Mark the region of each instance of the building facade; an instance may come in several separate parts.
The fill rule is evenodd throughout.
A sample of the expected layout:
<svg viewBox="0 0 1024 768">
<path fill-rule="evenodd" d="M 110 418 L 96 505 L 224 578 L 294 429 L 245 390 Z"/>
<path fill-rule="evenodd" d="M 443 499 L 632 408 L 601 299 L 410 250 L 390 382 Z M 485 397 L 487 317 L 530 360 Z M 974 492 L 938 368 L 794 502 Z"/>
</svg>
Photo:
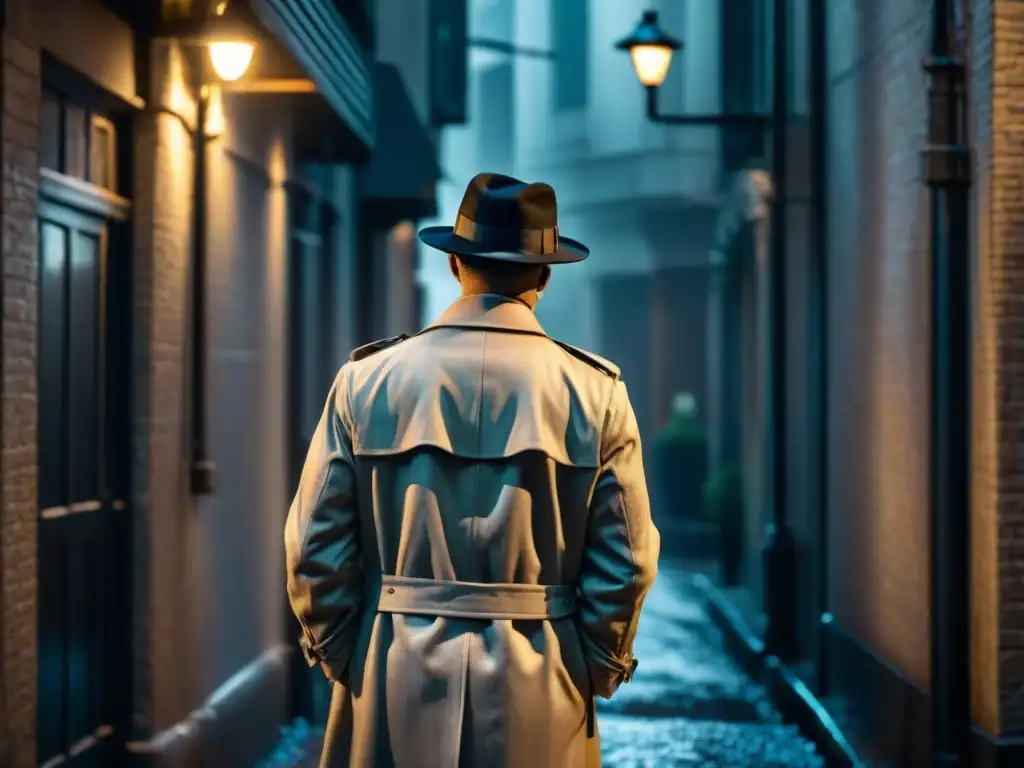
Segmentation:
<svg viewBox="0 0 1024 768">
<path fill-rule="evenodd" d="M 174 23 L 204 4 L 84 0 L 8 1 L 2 5 L 3 291 L 0 486 L 3 498 L 0 561 L 0 764 L 14 768 L 69 765 L 184 765 L 251 766 L 271 751 L 303 685 L 291 672 L 296 645 L 286 617 L 282 531 L 297 468 L 334 373 L 359 338 L 360 314 L 370 310 L 358 297 L 360 179 L 376 140 L 371 4 L 317 0 L 259 0 L 232 2 L 258 35 L 250 72 L 231 85 L 209 77 L 205 47 Z"/>
<path fill-rule="evenodd" d="M 705 401 L 705 300 L 708 283 L 707 261 L 721 192 L 722 144 L 717 129 L 667 130 L 646 120 L 643 98 L 627 56 L 613 51 L 613 44 L 630 31 L 650 3 L 616 0 L 472 0 L 469 4 L 468 123 L 445 130 L 440 145 L 446 177 L 439 189 L 439 223 L 452 223 L 467 182 L 476 172 L 494 171 L 552 184 L 558 196 L 560 230 L 592 247 L 587 262 L 555 270 L 551 289 L 538 306 L 537 315 L 551 335 L 609 357 L 622 367 L 632 395 L 642 434 L 653 437 L 665 420 L 671 398 L 679 389 L 693 393 L 702 407 Z M 657 3 L 665 26 L 685 30 L 687 45 L 663 90 L 666 109 L 718 112 L 722 98 L 718 4 L 667 2 Z M 436 316 L 458 292 L 442 257 L 424 251 L 422 271 L 429 288 L 428 315 Z M 520 52 L 510 55 L 494 43 L 513 45 Z"/>
<path fill-rule="evenodd" d="M 829 549 L 829 609 L 833 616 L 835 693 L 863 702 L 872 681 L 893 686 L 906 704 L 899 712 L 881 711 L 865 725 L 869 740 L 915 764 L 921 759 L 930 687 L 930 600 L 928 486 L 929 254 L 928 210 L 917 158 L 925 132 L 926 83 L 916 64 L 928 49 L 930 26 L 916 3 L 900 1 L 832 12 L 829 40 L 829 226 Z M 972 431 L 971 625 L 962 629 L 971 639 L 971 718 L 975 728 L 973 764 L 990 765 L 1000 746 L 1009 765 L 1020 759 L 1022 735 L 1020 605 L 1015 589 L 1021 566 L 1018 519 L 1020 416 L 1018 393 L 1022 374 L 1013 351 L 1019 332 L 1019 235 L 1022 219 L 1015 182 L 1020 154 L 1016 93 L 1023 17 L 1014 3 L 981 0 L 955 4 L 967 64 L 972 154 L 972 399 L 970 403 Z"/>
<path fill-rule="evenodd" d="M 419 251 L 416 234 L 420 221 L 437 216 L 436 186 L 441 177 L 436 148 L 438 129 L 449 120 L 437 107 L 450 87 L 458 94 L 463 59 L 453 55 L 449 62 L 443 58 L 453 46 L 437 38 L 437 30 L 465 21 L 465 0 L 380 0 L 376 3 L 375 76 L 378 93 L 382 95 L 378 105 L 380 149 L 374 155 L 363 176 L 361 218 L 363 225 L 361 248 L 366 268 L 363 283 L 374 296 L 374 311 L 366 316 L 361 336 L 363 342 L 403 333 L 412 334 L 420 329 L 423 311 L 423 293 L 418 272 Z"/>
<path fill-rule="evenodd" d="M 862 758 L 904 765 L 932 764 L 933 595 L 939 594 L 932 568 L 929 459 L 934 433 L 931 412 L 931 219 L 920 154 L 926 143 L 928 80 L 920 65 L 931 47 L 931 3 L 881 1 L 826 4 L 823 62 L 804 49 L 802 78 L 811 83 L 815 64 L 824 72 L 821 186 L 805 188 L 823 197 L 823 239 L 790 244 L 787 427 L 788 517 L 797 541 L 797 651 L 786 665 L 805 681 Z M 963 765 L 1018 765 L 1024 752 L 1022 705 L 1020 490 L 1020 232 L 1024 222 L 1020 200 L 1020 50 L 1024 21 L 1018 4 L 999 0 L 954 2 L 956 35 L 967 66 L 967 96 L 971 167 L 971 339 L 970 452 L 970 582 L 950 586 L 969 592 L 970 621 L 958 630 L 969 639 L 970 730 Z M 818 718 L 800 704 L 806 722 Z"/>
<path fill-rule="evenodd" d="M 755 614 L 764 607 L 765 578 L 764 553 L 771 521 L 771 436 L 774 426 L 769 382 L 773 366 L 771 336 L 772 207 L 777 197 L 784 198 L 785 246 L 784 286 L 785 490 L 787 527 L 792 536 L 796 581 L 797 646 L 809 650 L 818 643 L 822 528 L 819 522 L 819 479 L 824 472 L 819 377 L 823 345 L 822 250 L 815 233 L 828 225 L 822 218 L 823 199 L 812 153 L 822 125 L 811 111 L 812 49 L 809 44 L 810 3 L 805 0 L 788 0 L 786 21 L 787 103 L 785 157 L 777 161 L 772 155 L 772 91 L 775 62 L 774 5 L 773 0 L 742 0 L 742 11 L 722 20 L 724 112 L 763 117 L 757 132 L 723 128 L 726 186 L 717 211 L 717 221 L 709 257 L 712 267 L 707 303 L 708 450 L 711 478 L 737 470 L 744 487 L 738 584 L 744 588 L 748 605 Z M 778 178 L 777 163 L 785 163 L 785 180 Z"/>
</svg>

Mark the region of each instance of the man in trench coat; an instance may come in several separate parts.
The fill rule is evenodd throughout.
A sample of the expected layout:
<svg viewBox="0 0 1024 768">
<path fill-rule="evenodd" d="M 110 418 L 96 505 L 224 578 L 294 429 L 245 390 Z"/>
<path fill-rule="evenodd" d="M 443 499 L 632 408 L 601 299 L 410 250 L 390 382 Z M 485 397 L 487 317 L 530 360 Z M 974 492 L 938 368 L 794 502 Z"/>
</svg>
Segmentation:
<svg viewBox="0 0 1024 768">
<path fill-rule="evenodd" d="M 551 187 L 483 173 L 470 182 L 454 227 L 432 227 L 419 232 L 424 243 L 446 252 L 463 296 L 419 335 L 382 340 L 357 349 L 337 375 L 312 442 L 286 527 L 288 595 L 304 631 L 300 642 L 310 664 L 318 663 L 335 685 L 321 766 L 424 768 L 590 768 L 601 764 L 592 697 L 610 697 L 637 667 L 631 652 L 642 604 L 655 576 L 660 536 L 652 523 L 636 419 L 618 370 L 612 363 L 548 337 L 532 311 L 548 282 L 551 264 L 581 261 L 590 253 L 582 244 L 558 234 L 555 196 Z"/>
</svg>

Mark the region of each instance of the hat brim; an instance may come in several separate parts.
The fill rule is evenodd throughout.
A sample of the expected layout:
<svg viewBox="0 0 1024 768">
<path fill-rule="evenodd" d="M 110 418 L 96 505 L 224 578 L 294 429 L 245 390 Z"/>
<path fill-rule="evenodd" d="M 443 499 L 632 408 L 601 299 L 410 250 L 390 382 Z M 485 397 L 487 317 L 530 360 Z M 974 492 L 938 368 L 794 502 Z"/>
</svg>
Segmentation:
<svg viewBox="0 0 1024 768">
<path fill-rule="evenodd" d="M 455 235 L 451 226 L 434 226 L 424 228 L 418 232 L 418 237 L 424 244 L 444 252 L 502 261 L 537 265 L 571 263 L 583 261 L 589 256 L 589 248 L 577 241 L 560 235 L 558 239 L 558 250 L 552 253 L 542 254 L 519 252 L 487 250 L 482 244 Z"/>
</svg>

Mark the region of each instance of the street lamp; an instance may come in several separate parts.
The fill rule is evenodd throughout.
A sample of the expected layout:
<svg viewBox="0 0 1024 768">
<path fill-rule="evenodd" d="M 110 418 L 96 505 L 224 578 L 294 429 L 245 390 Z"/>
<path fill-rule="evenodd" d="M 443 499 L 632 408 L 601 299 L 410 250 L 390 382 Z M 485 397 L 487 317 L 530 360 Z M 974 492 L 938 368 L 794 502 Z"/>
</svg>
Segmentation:
<svg viewBox="0 0 1024 768">
<path fill-rule="evenodd" d="M 795 608 L 795 544 L 787 519 L 786 452 L 786 269 L 787 229 L 786 223 L 787 177 L 788 63 L 788 0 L 773 0 L 773 80 L 771 113 L 662 114 L 658 107 L 659 90 L 667 75 L 673 53 L 683 47 L 681 43 L 659 28 L 656 11 L 646 11 L 631 35 L 618 42 L 615 47 L 630 53 L 638 79 L 647 91 L 647 115 L 653 122 L 675 125 L 716 125 L 724 127 L 750 127 L 771 132 L 772 197 L 770 214 L 769 283 L 769 372 L 768 391 L 770 407 L 767 429 L 770 440 L 767 474 L 771 491 L 769 501 L 771 513 L 764 552 L 766 610 L 768 621 L 764 638 L 766 652 L 785 661 L 796 656 Z"/>
<path fill-rule="evenodd" d="M 659 107 L 660 88 L 667 76 L 674 53 L 683 48 L 683 43 L 660 28 L 657 12 L 648 10 L 643 13 L 641 20 L 630 35 L 615 43 L 615 48 L 630 54 L 635 72 L 639 81 L 646 88 L 648 117 L 654 122 L 677 125 L 691 125 L 746 126 L 761 129 L 769 129 L 772 115 L 763 113 L 741 113 L 729 112 L 709 114 L 692 113 L 672 115 L 661 114 Z"/>
<path fill-rule="evenodd" d="M 210 69 L 220 82 L 236 82 L 248 71 L 259 38 L 254 21 L 245 5 L 218 0 L 198 7 L 187 6 L 184 14 L 164 19 L 159 37 L 177 40 L 186 50 L 194 75 L 195 124 L 192 129 L 194 164 L 192 179 L 192 324 L 192 421 L 190 479 L 191 492 L 197 495 L 213 493 L 217 466 L 209 457 L 207 442 L 207 406 L 206 257 L 206 212 L 207 146 L 214 136 L 208 135 L 208 118 L 213 90 L 208 74 Z M 205 50 L 209 62 L 197 55 Z"/>
<path fill-rule="evenodd" d="M 211 65 L 217 77 L 226 82 L 233 82 L 242 77 L 249 68 L 255 49 L 255 45 L 252 33 L 247 24 L 229 13 L 231 6 L 227 1 L 223 0 L 213 8 L 213 18 L 207 22 L 205 33 L 207 40 Z"/>
<path fill-rule="evenodd" d="M 225 82 L 234 82 L 246 74 L 252 61 L 258 40 L 253 20 L 243 6 L 238 6 L 225 0 L 207 5 L 205 10 L 194 10 L 177 17 L 165 19 L 159 37 L 176 39 L 184 45 L 197 49 L 206 49 L 211 69 L 218 80 Z M 203 66 L 197 60 L 196 65 Z"/>
<path fill-rule="evenodd" d="M 254 53 L 255 48 L 253 44 L 245 42 L 226 42 L 222 41 L 210 43 L 209 50 L 211 64 L 216 75 L 225 82 L 233 82 L 243 76 L 248 68 Z"/>
<path fill-rule="evenodd" d="M 646 11 L 631 35 L 618 42 L 615 47 L 630 53 L 635 71 L 641 84 L 648 88 L 659 88 L 667 76 L 673 54 L 682 48 L 682 43 L 664 32 L 657 24 L 657 11 Z"/>
</svg>

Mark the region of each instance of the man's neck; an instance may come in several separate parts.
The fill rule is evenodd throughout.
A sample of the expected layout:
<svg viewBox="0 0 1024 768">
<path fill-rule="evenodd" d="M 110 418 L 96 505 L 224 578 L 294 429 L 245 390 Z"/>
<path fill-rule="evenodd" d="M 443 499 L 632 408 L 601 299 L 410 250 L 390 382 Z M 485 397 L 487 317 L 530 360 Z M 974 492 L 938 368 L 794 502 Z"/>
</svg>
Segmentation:
<svg viewBox="0 0 1024 768">
<path fill-rule="evenodd" d="M 538 298 L 536 290 L 531 290 L 516 294 L 499 291 L 483 286 L 478 286 L 468 287 L 464 286 L 461 295 L 463 297 L 475 296 L 484 294 L 497 295 L 523 304 L 533 311 L 536 306 Z"/>
</svg>

